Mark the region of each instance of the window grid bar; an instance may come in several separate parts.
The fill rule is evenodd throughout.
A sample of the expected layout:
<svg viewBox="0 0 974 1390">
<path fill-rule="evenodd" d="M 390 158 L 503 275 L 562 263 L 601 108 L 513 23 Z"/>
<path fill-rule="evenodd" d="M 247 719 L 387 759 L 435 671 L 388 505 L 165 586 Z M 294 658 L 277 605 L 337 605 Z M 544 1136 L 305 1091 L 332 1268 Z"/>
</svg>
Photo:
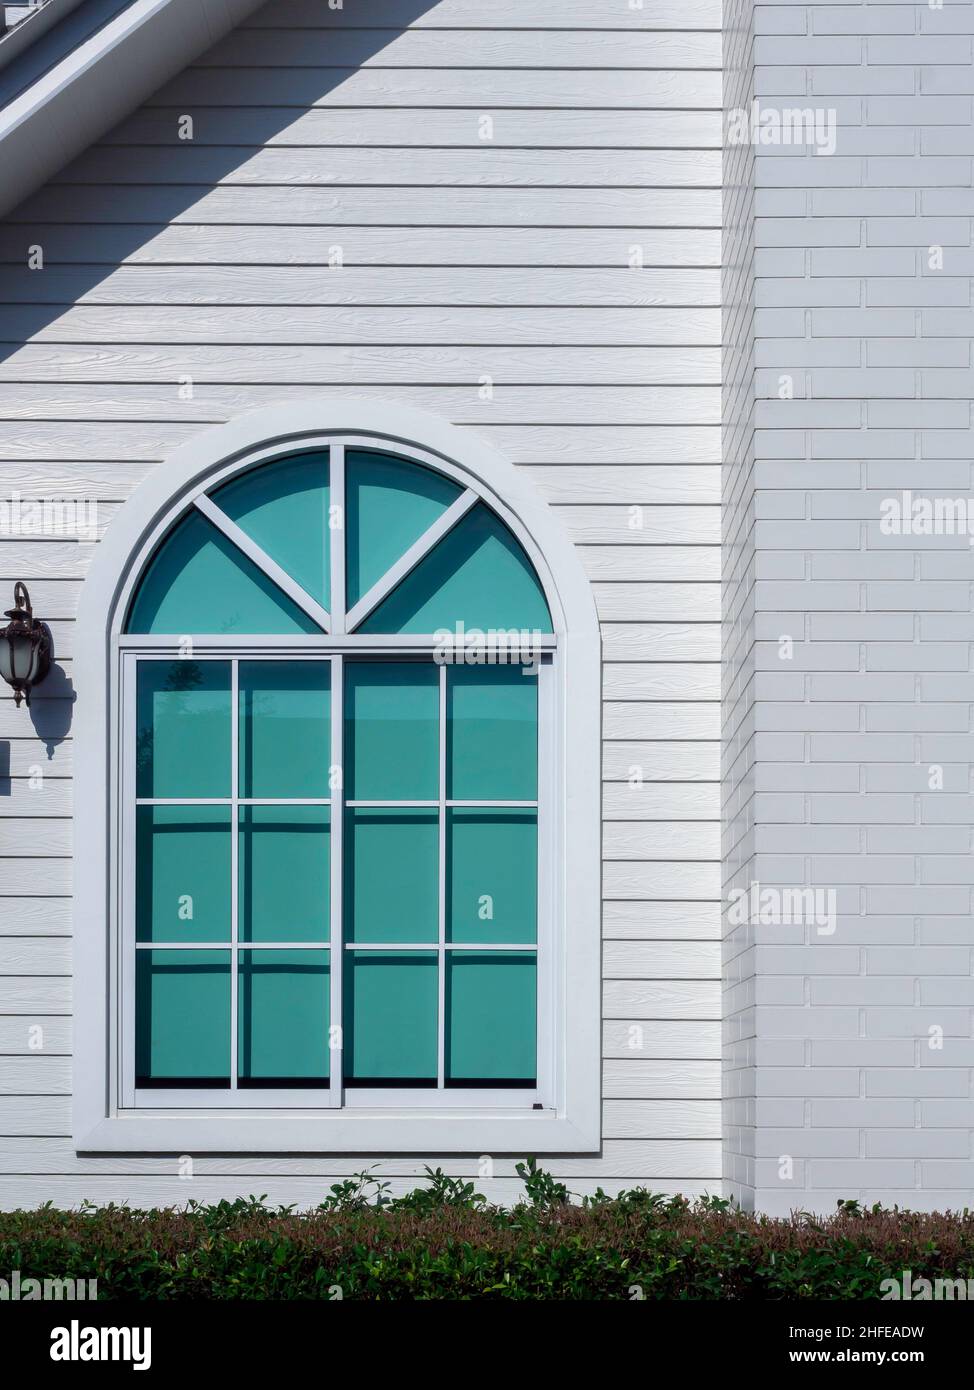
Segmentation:
<svg viewBox="0 0 974 1390">
<path fill-rule="evenodd" d="M 233 804 L 240 806 L 319 806 L 330 807 L 332 803 L 331 797 L 325 798 L 250 798 L 238 797 L 235 802 L 230 798 L 137 798 L 135 805 L 140 806 L 229 806 Z"/>
<path fill-rule="evenodd" d="M 239 812 L 238 808 L 239 778 L 239 660 L 234 658 L 231 662 L 231 839 L 230 871 L 231 943 L 230 1056 L 230 1089 L 236 1092 L 238 1077 L 238 960 L 239 862 Z"/>
<path fill-rule="evenodd" d="M 438 809 L 441 803 L 437 800 L 349 800 L 344 803 L 347 809 Z M 448 809 L 538 809 L 538 801 L 516 800 L 465 800 L 445 799 L 443 803 Z M 234 803 L 238 806 L 332 806 L 333 797 L 323 798 L 304 798 L 238 797 Z M 163 798 L 137 797 L 134 802 L 138 806 L 228 806 L 234 804 L 232 798 Z"/>
<path fill-rule="evenodd" d="M 205 494 L 195 498 L 195 506 L 214 526 L 288 597 L 320 626 L 324 632 L 328 632 L 331 622 L 329 613 L 309 594 L 240 527 Z"/>
<path fill-rule="evenodd" d="M 438 839 L 439 850 L 438 863 L 438 1001 L 437 1089 L 445 1089 L 446 1011 L 446 959 L 445 955 L 446 933 L 446 803 L 447 781 L 447 668 L 445 664 L 439 664 L 439 741 L 438 756 L 439 778 Z"/>
<path fill-rule="evenodd" d="M 437 940 L 426 942 L 382 942 L 356 942 L 346 943 L 345 951 L 358 951 L 371 950 L 385 952 L 412 951 L 439 952 L 440 944 Z M 492 942 L 484 943 L 452 942 L 447 941 L 442 944 L 443 951 L 468 951 L 481 952 L 492 951 L 507 952 L 516 951 L 532 953 L 538 950 L 537 943 L 502 943 Z"/>
<path fill-rule="evenodd" d="M 434 800 L 401 800 L 397 801 L 369 800 L 350 800 L 345 805 L 350 808 L 371 808 L 378 809 L 415 808 L 438 809 L 441 805 L 449 809 L 519 809 L 537 809 L 539 803 L 535 800 L 460 800 L 445 798 Z M 446 671 L 445 665 L 441 670 Z"/>
<path fill-rule="evenodd" d="M 330 967 L 329 1090 L 329 1105 L 341 1106 L 344 1075 L 343 965 L 344 865 L 343 861 L 344 807 L 344 661 L 341 655 L 331 657 L 331 766 L 332 802 L 330 818 L 330 888 L 331 926 L 329 963 Z M 333 590 L 332 610 L 336 609 Z"/>
<path fill-rule="evenodd" d="M 374 611 L 383 601 L 468 512 L 480 498 L 470 489 L 466 489 L 380 578 L 365 595 L 360 598 L 347 615 L 347 628 L 351 632 Z"/>
<path fill-rule="evenodd" d="M 325 941 L 263 941 L 259 942 L 239 941 L 202 941 L 170 942 L 142 941 L 134 943 L 136 950 L 196 950 L 237 952 L 245 952 L 255 950 L 330 950 L 330 939 Z"/>
<path fill-rule="evenodd" d="M 333 443 L 329 450 L 329 514 L 325 521 L 329 527 L 330 555 L 330 633 L 340 636 L 346 634 L 346 516 L 345 451 L 343 443 Z"/>
<path fill-rule="evenodd" d="M 329 940 L 263 941 L 139 941 L 135 943 L 135 950 L 187 950 L 245 952 L 257 950 L 314 951 L 330 950 L 333 943 Z M 365 951 L 389 952 L 412 951 L 439 952 L 439 941 L 433 940 L 425 942 L 346 942 L 343 949 L 350 952 Z M 536 943 L 477 942 L 447 942 L 443 944 L 444 951 L 505 952 L 535 952 L 538 948 Z"/>
<path fill-rule="evenodd" d="M 328 655 L 333 651 L 353 651 L 360 657 L 405 656 L 432 657 L 442 649 L 442 634 L 382 633 L 337 633 L 331 630 L 318 634 L 260 634 L 202 633 L 193 635 L 194 660 L 227 660 L 226 648 L 246 659 L 266 659 L 269 652 L 286 653 L 290 659 L 313 659 Z M 179 641 L 166 634 L 125 634 L 116 639 L 120 650 L 134 650 L 149 660 L 179 659 Z M 492 664 L 515 667 L 528 664 L 522 661 L 500 659 L 507 655 L 507 649 L 500 640 L 491 641 L 488 634 L 484 643 L 484 652 L 497 658 Z M 531 645 L 535 651 L 542 654 L 556 651 L 558 643 L 557 634 L 548 633 L 532 634 Z"/>
</svg>

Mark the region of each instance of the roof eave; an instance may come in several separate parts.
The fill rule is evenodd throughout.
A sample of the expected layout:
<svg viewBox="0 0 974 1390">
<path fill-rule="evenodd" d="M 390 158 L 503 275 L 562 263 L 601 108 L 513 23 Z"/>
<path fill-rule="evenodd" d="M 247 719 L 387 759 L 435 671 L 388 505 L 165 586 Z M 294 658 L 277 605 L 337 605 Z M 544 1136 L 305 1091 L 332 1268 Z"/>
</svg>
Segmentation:
<svg viewBox="0 0 974 1390">
<path fill-rule="evenodd" d="M 17 205 L 225 34 L 260 6 L 263 0 L 133 0 L 113 18 L 46 68 L 0 111 L 0 217 Z M 54 44 L 59 29 L 56 25 L 26 50 L 36 62 L 40 45 Z"/>
</svg>

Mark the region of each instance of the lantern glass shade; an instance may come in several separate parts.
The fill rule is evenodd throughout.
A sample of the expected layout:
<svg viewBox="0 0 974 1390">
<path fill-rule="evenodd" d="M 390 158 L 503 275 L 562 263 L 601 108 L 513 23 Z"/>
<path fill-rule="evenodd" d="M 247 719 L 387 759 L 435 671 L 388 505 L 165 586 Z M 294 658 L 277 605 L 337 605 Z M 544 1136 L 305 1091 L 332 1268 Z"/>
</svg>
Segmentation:
<svg viewBox="0 0 974 1390">
<path fill-rule="evenodd" d="M 42 645 L 34 634 L 24 631 L 17 633 L 7 633 L 0 640 L 0 675 L 9 684 L 22 687 L 34 683 L 40 673 L 42 661 Z"/>
<path fill-rule="evenodd" d="M 28 591 L 23 583 L 19 581 L 14 585 L 14 606 L 5 613 L 11 621 L 0 630 L 0 677 L 13 688 L 16 705 L 25 699 L 29 706 L 31 687 L 44 679 L 50 668 L 52 656 L 51 634 L 47 626 L 33 617 Z"/>
</svg>

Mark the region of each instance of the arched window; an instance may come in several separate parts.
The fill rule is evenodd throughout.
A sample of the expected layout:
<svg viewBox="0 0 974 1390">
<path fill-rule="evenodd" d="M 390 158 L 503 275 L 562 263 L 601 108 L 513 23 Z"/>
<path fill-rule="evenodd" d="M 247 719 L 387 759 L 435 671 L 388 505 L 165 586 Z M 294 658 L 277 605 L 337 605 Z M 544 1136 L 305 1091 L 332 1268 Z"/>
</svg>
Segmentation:
<svg viewBox="0 0 974 1390">
<path fill-rule="evenodd" d="M 254 450 L 199 477 L 156 521 L 115 594 L 110 729 L 112 815 L 118 828 L 109 893 L 108 1098 L 93 1147 L 131 1147 L 112 1121 L 127 1120 L 129 1136 L 182 1132 L 204 1147 L 234 1143 L 212 1118 L 278 1117 L 292 1138 L 275 1140 L 266 1126 L 255 1148 L 370 1148 L 443 1148 L 435 1128 L 405 1144 L 405 1118 L 441 1115 L 460 1140 L 464 1117 L 534 1120 L 535 1147 L 579 1147 L 579 1121 L 568 1124 L 571 993 L 597 985 L 572 979 L 567 903 L 565 734 L 568 631 L 563 601 L 542 553 L 520 519 L 475 473 L 441 454 L 379 435 L 335 432 Z M 347 1132 L 320 1129 L 330 1112 Z"/>
</svg>

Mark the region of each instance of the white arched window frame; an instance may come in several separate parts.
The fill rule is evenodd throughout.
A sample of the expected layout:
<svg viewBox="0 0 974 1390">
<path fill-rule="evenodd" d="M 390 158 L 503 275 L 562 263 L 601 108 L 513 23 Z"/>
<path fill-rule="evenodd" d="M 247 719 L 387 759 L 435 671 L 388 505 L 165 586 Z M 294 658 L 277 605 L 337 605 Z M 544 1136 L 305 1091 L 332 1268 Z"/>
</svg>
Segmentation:
<svg viewBox="0 0 974 1390">
<path fill-rule="evenodd" d="M 132 496 L 109 527 L 88 571 L 79 612 L 76 655 L 75 1026 L 74 1138 L 78 1151 L 426 1152 L 591 1152 L 600 1143 L 600 644 L 592 594 L 574 548 L 525 478 L 483 442 L 433 416 L 380 402 L 348 400 L 341 409 L 312 402 L 253 413 L 204 434 L 172 455 Z M 165 649 L 173 639 L 122 634 L 129 601 L 152 553 L 173 523 L 221 483 L 258 463 L 327 446 L 339 481 L 344 447 L 379 449 L 436 469 L 484 500 L 517 537 L 536 569 L 551 611 L 553 634 L 545 640 L 545 674 L 541 688 L 545 785 L 540 787 L 544 905 L 539 915 L 539 1013 L 541 1017 L 538 1089 L 528 1095 L 437 1091 L 408 1095 L 359 1092 L 350 1105 L 338 1085 L 309 1099 L 243 1092 L 214 1104 L 208 1096 L 135 1094 L 131 1058 L 132 944 L 125 929 L 130 813 L 126 814 L 125 745 L 134 734 L 123 674 L 134 653 Z M 194 637 L 196 655 L 300 654 L 341 655 L 356 650 L 426 653 L 430 644 L 420 636 L 345 633 L 341 546 L 332 546 L 332 608 L 322 635 L 290 638 Z"/>
</svg>

